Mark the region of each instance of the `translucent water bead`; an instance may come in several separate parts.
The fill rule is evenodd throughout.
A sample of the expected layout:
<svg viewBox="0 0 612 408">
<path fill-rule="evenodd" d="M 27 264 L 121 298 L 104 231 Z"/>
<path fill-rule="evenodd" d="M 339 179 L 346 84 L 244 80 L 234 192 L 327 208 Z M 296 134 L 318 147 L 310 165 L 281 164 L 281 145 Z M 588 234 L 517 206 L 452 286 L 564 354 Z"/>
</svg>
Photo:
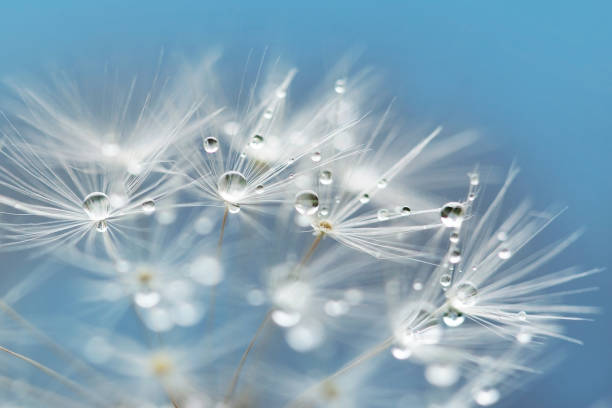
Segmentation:
<svg viewBox="0 0 612 408">
<path fill-rule="evenodd" d="M 242 173 L 235 171 L 228 171 L 220 176 L 217 185 L 220 196 L 225 200 L 232 203 L 237 203 L 245 196 L 247 188 L 247 181 Z"/>
</svg>

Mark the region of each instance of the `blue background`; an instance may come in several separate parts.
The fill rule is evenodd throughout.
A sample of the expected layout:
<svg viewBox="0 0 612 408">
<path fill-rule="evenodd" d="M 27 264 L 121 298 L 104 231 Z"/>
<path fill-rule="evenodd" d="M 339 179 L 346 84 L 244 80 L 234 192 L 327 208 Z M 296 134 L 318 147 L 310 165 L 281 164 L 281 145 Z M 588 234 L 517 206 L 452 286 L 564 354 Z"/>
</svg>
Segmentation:
<svg viewBox="0 0 612 408">
<path fill-rule="evenodd" d="M 452 1 L 361 2 L 357 1 L 290 2 L 230 1 L 210 3 L 203 1 L 162 2 L 138 1 L 3 1 L 0 10 L 0 76 L 12 76 L 57 64 L 112 58 L 154 60 L 162 47 L 171 52 L 200 55 L 210 46 L 221 46 L 241 69 L 251 48 L 260 53 L 266 46 L 300 69 L 301 75 L 320 77 L 348 50 L 358 47 L 365 50 L 359 62 L 376 66 L 384 72 L 386 93 L 392 91 L 398 98 L 398 112 L 407 112 L 407 117 L 439 122 L 453 129 L 477 128 L 499 148 L 495 154 L 503 167 L 516 157 L 523 171 L 515 193 L 529 193 L 542 208 L 552 201 L 569 205 L 569 210 L 547 233 L 552 239 L 584 226 L 587 234 L 563 256 L 564 263 L 609 267 L 612 219 L 610 172 L 612 117 L 612 1 Z M 585 340 L 585 345 L 563 347 L 569 356 L 549 374 L 536 379 L 523 393 L 504 403 L 509 406 L 550 407 L 590 407 L 594 402 L 612 398 L 612 329 L 608 313 L 612 306 L 610 271 L 606 271 L 587 283 L 599 286 L 601 291 L 576 297 L 576 302 L 602 306 L 605 311 L 592 322 L 571 324 L 570 334 Z"/>
</svg>

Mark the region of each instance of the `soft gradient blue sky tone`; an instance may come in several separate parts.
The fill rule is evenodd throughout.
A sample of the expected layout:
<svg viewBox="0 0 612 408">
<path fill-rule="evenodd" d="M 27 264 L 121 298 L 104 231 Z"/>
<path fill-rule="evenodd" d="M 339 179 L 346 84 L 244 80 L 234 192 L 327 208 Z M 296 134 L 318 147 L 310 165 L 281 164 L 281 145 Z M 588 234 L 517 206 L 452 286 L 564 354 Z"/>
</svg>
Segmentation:
<svg viewBox="0 0 612 408">
<path fill-rule="evenodd" d="M 612 189 L 610 185 L 612 142 L 612 1 L 392 1 L 388 2 L 330 1 L 289 2 L 285 1 L 174 1 L 3 1 L 0 6 L 0 76 L 4 77 L 77 62 L 113 60 L 154 61 L 161 48 L 188 56 L 202 54 L 210 46 L 221 46 L 241 69 L 250 49 L 260 52 L 266 47 L 300 68 L 300 75 L 318 77 L 346 51 L 357 48 L 364 51 L 360 63 L 376 66 L 384 73 L 384 93 L 398 96 L 398 109 L 409 117 L 439 122 L 453 129 L 477 128 L 499 149 L 495 154 L 504 166 L 516 157 L 523 171 L 518 191 L 531 193 L 542 208 L 551 201 L 565 204 L 570 208 L 547 234 L 566 234 L 584 225 L 586 236 L 565 255 L 563 261 L 591 266 L 610 266 Z M 612 398 L 612 373 L 611 276 L 608 270 L 588 283 L 600 286 L 600 292 L 582 296 L 579 301 L 604 307 L 605 311 L 595 322 L 573 324 L 569 334 L 582 338 L 586 345 L 564 347 L 569 354 L 554 372 L 535 381 L 522 395 L 506 402 L 507 406 L 536 407 L 588 407 L 601 398 Z"/>
</svg>

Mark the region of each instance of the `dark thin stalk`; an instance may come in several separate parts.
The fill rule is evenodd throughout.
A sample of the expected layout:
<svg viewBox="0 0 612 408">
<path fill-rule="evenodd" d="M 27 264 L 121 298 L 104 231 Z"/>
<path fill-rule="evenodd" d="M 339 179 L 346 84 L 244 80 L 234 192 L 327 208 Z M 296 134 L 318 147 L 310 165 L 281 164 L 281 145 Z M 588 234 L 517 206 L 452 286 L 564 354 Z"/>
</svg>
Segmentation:
<svg viewBox="0 0 612 408">
<path fill-rule="evenodd" d="M 240 361 L 238 366 L 235 371 L 229 388 L 223 401 L 227 403 L 232 397 L 236 387 L 242 370 L 248 356 L 251 350 L 254 346 L 257 339 L 263 330 L 271 315 L 271 311 L 268 311 L 264 319 L 259 326 L 249 344 L 243 354 Z"/>
</svg>

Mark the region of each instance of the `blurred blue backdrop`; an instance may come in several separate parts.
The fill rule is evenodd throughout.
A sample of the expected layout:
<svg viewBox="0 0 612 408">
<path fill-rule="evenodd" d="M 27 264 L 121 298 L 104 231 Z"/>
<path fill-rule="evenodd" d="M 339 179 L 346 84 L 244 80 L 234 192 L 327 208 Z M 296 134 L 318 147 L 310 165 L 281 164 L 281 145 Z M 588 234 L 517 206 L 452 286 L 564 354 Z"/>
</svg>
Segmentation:
<svg viewBox="0 0 612 408">
<path fill-rule="evenodd" d="M 169 52 L 200 55 L 210 46 L 219 46 L 242 68 L 251 49 L 261 52 L 266 46 L 300 68 L 300 75 L 319 77 L 347 51 L 356 47 L 364 51 L 358 63 L 372 65 L 383 71 L 386 91 L 398 96 L 398 110 L 409 117 L 439 122 L 453 129 L 477 128 L 499 148 L 495 154 L 504 166 L 516 157 L 523 171 L 516 193 L 529 193 L 542 208 L 552 201 L 567 204 L 570 210 L 546 233 L 553 235 L 566 234 L 584 225 L 587 234 L 564 255 L 563 262 L 608 267 L 611 251 L 612 189 L 610 185 L 612 137 L 612 2 L 606 0 L 582 2 L 562 1 L 434 1 L 372 2 L 346 1 L 270 2 L 264 1 L 224 2 L 186 1 L 6 1 L 0 7 L 0 76 L 10 76 L 52 65 L 66 66 L 76 61 L 133 58 L 154 62 L 162 47 Z M 577 302 L 602 306 L 605 311 L 592 322 L 571 324 L 570 335 L 584 339 L 585 345 L 563 347 L 569 356 L 550 374 L 537 378 L 527 390 L 501 405 L 537 407 L 590 407 L 598 401 L 612 401 L 612 324 L 608 314 L 612 309 L 612 279 L 609 270 L 588 282 L 600 286 L 600 292 L 576 297 Z"/>
</svg>

